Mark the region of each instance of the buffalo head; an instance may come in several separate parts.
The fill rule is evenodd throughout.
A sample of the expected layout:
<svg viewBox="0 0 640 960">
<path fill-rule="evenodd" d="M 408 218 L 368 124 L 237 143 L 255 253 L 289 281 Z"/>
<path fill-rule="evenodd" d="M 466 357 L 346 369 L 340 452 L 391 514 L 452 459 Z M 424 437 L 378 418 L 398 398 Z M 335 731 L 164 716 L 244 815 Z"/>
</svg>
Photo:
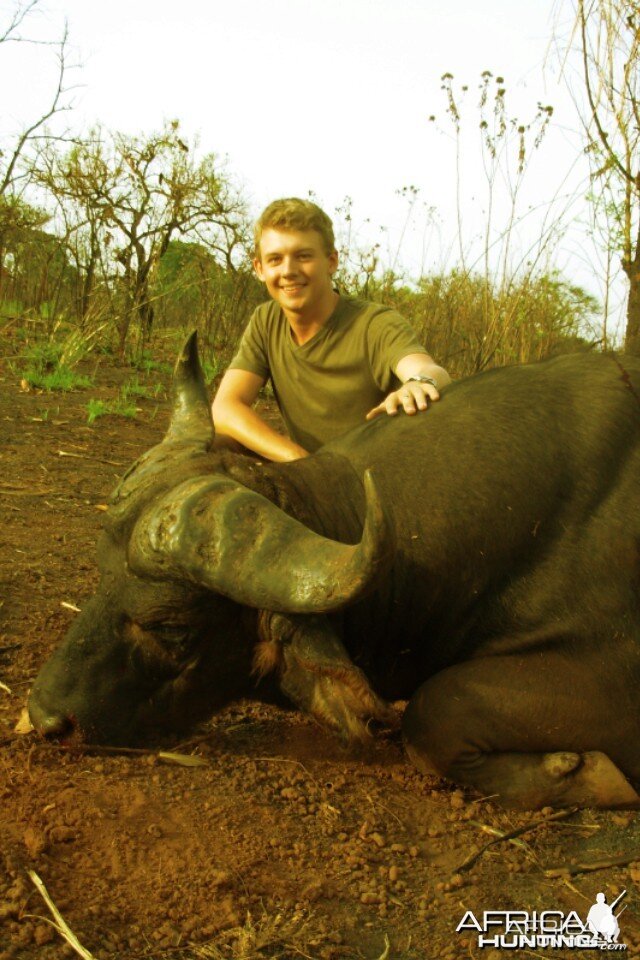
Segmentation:
<svg viewBox="0 0 640 960">
<path fill-rule="evenodd" d="M 168 432 L 162 442 L 140 458 L 124 476 L 112 495 L 97 555 L 102 579 L 96 594 L 84 607 L 59 648 L 41 670 L 30 693 L 29 712 L 35 729 L 50 736 L 75 736 L 91 742 L 128 742 L 163 727 L 183 725 L 250 691 L 258 609 L 293 615 L 328 613 L 353 602 L 366 592 L 391 555 L 389 530 L 370 476 L 365 477 L 367 508 L 362 540 L 351 546 L 315 534 L 271 501 L 231 477 L 224 469 L 222 455 L 214 450 L 214 433 L 194 334 L 188 339 L 178 359 L 174 375 L 174 408 Z"/>
</svg>

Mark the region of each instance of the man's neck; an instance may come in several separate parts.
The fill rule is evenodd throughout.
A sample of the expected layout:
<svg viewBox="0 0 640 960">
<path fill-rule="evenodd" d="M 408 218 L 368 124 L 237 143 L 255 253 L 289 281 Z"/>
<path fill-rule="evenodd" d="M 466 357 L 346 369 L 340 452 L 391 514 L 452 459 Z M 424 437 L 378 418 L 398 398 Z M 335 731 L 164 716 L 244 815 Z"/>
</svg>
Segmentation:
<svg viewBox="0 0 640 960">
<path fill-rule="evenodd" d="M 290 325 L 294 340 L 299 346 L 307 342 L 319 332 L 335 311 L 339 298 L 339 294 L 332 290 L 330 296 L 316 309 L 312 312 L 295 312 L 283 308 L 286 318 Z"/>
</svg>

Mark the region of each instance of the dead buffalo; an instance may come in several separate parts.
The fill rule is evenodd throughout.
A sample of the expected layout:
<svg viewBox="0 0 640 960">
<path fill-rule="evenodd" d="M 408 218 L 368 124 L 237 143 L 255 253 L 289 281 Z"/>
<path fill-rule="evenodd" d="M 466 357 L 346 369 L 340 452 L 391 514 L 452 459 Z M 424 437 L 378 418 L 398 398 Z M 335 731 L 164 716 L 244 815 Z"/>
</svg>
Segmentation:
<svg viewBox="0 0 640 960">
<path fill-rule="evenodd" d="M 452 385 L 427 414 L 378 418 L 296 463 L 276 464 L 217 450 L 194 336 L 176 365 L 174 410 L 167 436 L 127 472 L 113 494 L 99 546 L 100 587 L 35 681 L 30 698 L 31 721 L 42 734 L 120 743 L 205 714 L 239 696 L 272 697 L 277 684 L 295 703 L 349 737 L 360 735 L 370 717 L 388 723 L 394 716 L 388 701 L 410 699 L 402 723 L 408 753 L 418 766 L 499 797 L 505 805 L 620 804 L 639 800 L 628 780 L 640 780 L 640 361 L 582 354 L 491 371 Z"/>
</svg>

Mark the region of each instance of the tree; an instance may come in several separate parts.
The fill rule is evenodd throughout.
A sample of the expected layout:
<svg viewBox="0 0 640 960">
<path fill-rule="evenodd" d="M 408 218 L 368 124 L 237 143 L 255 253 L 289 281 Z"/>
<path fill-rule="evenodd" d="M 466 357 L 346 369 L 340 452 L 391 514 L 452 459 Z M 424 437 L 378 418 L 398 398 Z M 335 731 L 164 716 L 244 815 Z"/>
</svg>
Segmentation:
<svg viewBox="0 0 640 960">
<path fill-rule="evenodd" d="M 52 95 L 40 115 L 27 122 L 25 126 L 10 139 L 0 152 L 0 196 L 4 197 L 14 189 L 18 180 L 26 174 L 20 170 L 19 162 L 27 146 L 55 114 L 67 109 L 69 105 L 66 98 L 68 91 L 65 87 L 65 78 L 68 67 L 67 62 L 68 30 L 66 24 L 59 39 L 52 41 L 42 41 L 25 35 L 20 31 L 34 10 L 39 6 L 40 0 L 16 3 L 8 24 L 0 27 L 0 46 L 15 43 L 42 45 L 53 51 L 56 63 L 56 79 Z"/>
<path fill-rule="evenodd" d="M 25 288 L 25 263 L 39 263 L 38 272 L 42 278 L 49 272 L 41 266 L 52 259 L 59 260 L 59 249 L 40 229 L 49 219 L 49 215 L 25 200 L 25 188 L 31 178 L 30 163 L 24 163 L 28 147 L 45 133 L 45 126 L 55 115 L 69 108 L 68 90 L 65 86 L 68 69 L 67 58 L 68 36 L 66 24 L 59 38 L 51 41 L 38 38 L 33 30 L 22 32 L 32 26 L 31 19 L 41 0 L 15 3 L 7 21 L 0 23 L 0 54 L 15 44 L 44 49 L 54 57 L 55 75 L 52 92 L 38 115 L 28 120 L 20 130 L 6 132 L 0 144 L 0 298 L 4 299 L 8 293 L 19 300 L 22 305 L 40 306 L 39 302 L 49 299 L 49 283 L 44 280 L 38 283 L 37 290 Z"/>
<path fill-rule="evenodd" d="M 110 133 L 99 127 L 62 156 L 53 145 L 41 155 L 37 174 L 39 181 L 56 199 L 69 236 L 74 238 L 73 255 L 83 282 L 81 313 L 85 316 L 98 273 L 118 296 L 118 330 L 120 351 L 123 355 L 133 321 L 138 322 L 141 349 L 151 336 L 155 313 L 153 283 L 157 269 L 172 240 L 180 236 L 197 240 L 231 271 L 235 270 L 236 256 L 246 242 L 245 206 L 211 153 L 197 161 L 194 149 L 183 140 L 177 121 L 170 121 L 159 133 L 136 137 Z"/>
<path fill-rule="evenodd" d="M 42 227 L 49 219 L 49 215 L 43 211 L 29 205 L 18 198 L 5 198 L 0 193 L 0 300 L 4 300 L 9 296 L 16 297 L 15 285 L 10 293 L 7 288 L 10 282 L 14 281 L 17 252 L 17 246 L 29 232 Z"/>
<path fill-rule="evenodd" d="M 625 343 L 626 352 L 640 354 L 640 5 L 628 0 L 576 0 L 576 32 L 579 38 L 582 77 L 585 85 L 586 102 L 582 111 L 587 140 L 587 151 L 591 161 L 593 187 L 591 194 L 596 216 L 607 218 L 609 242 L 619 254 L 622 268 L 629 282 Z"/>
</svg>

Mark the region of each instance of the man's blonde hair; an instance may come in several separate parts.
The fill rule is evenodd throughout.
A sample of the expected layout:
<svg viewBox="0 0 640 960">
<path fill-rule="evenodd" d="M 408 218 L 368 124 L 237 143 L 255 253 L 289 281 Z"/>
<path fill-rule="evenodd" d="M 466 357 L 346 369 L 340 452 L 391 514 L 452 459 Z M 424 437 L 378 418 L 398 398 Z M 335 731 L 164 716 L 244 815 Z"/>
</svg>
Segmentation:
<svg viewBox="0 0 640 960">
<path fill-rule="evenodd" d="M 256 259 L 260 259 L 260 242 L 263 231 L 268 228 L 286 230 L 315 230 L 321 237 L 325 253 L 330 256 L 335 250 L 335 240 L 332 221 L 322 209 L 311 201 L 297 198 L 283 198 L 274 201 L 266 207 L 255 224 L 254 231 L 254 254 Z"/>
</svg>

